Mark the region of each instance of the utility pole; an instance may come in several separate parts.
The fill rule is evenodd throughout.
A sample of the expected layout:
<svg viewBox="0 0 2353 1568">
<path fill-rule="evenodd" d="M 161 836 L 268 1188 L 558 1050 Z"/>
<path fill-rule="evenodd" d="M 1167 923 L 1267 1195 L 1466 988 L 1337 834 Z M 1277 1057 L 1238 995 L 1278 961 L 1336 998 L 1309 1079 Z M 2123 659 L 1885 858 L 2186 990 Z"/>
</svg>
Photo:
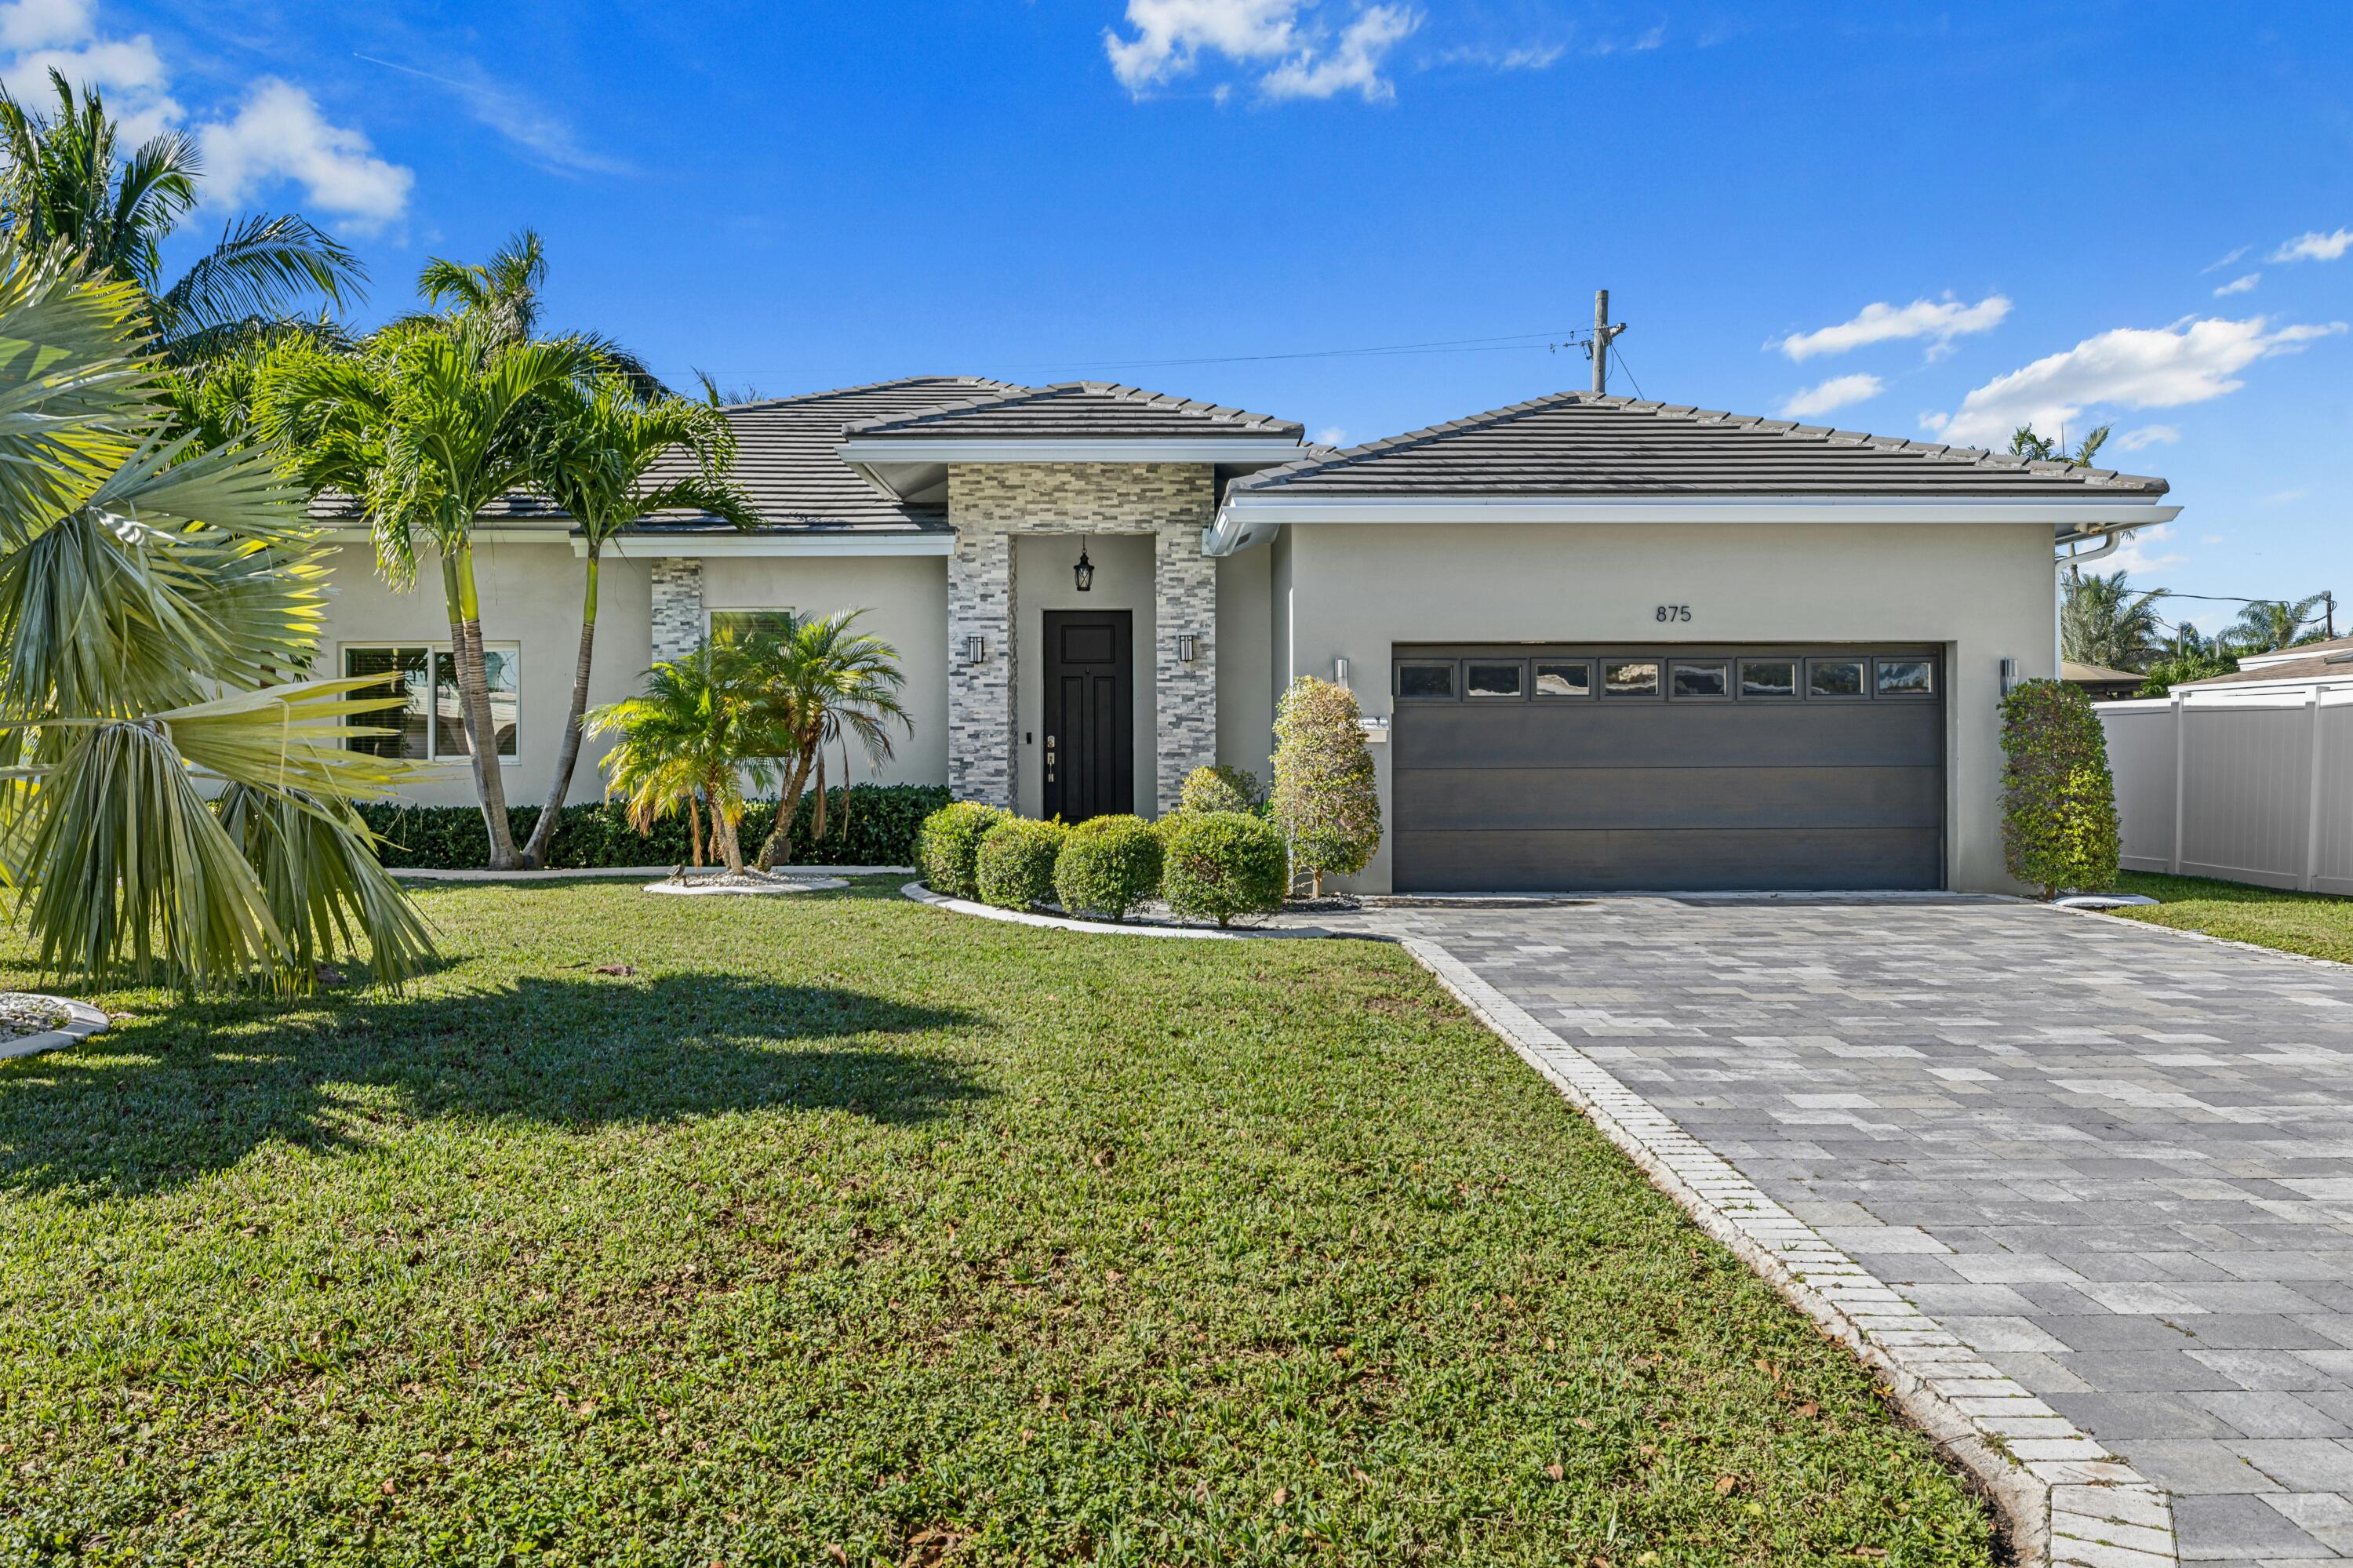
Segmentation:
<svg viewBox="0 0 2353 1568">
<path fill-rule="evenodd" d="M 2336 636 L 2334 626 L 2334 599 L 2333 590 L 2324 590 L 2322 597 L 2326 605 L 2327 616 L 2326 639 L 2333 641 Z"/>
<path fill-rule="evenodd" d="M 1609 322 L 1609 290 L 1603 289 L 1596 291 L 1593 337 L 1588 348 L 1593 366 L 1592 390 L 1595 395 L 1606 395 L 1609 354 L 1611 343 L 1628 328 L 1622 323 L 1613 324 Z"/>
</svg>

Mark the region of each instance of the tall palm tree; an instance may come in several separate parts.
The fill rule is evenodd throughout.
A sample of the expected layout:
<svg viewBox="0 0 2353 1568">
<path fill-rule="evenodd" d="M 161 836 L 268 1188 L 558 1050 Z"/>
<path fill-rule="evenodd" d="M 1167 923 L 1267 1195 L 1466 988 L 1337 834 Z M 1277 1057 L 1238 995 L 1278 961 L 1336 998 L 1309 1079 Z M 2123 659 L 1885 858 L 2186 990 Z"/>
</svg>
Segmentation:
<svg viewBox="0 0 2353 1568">
<path fill-rule="evenodd" d="M 58 104 L 54 114 L 37 113 L 0 89 L 0 232 L 16 250 L 34 256 L 58 248 L 79 255 L 94 271 L 137 284 L 146 296 L 144 313 L 166 362 L 185 364 L 206 358 L 230 342 L 292 322 L 294 308 L 310 301 L 336 310 L 363 297 L 366 271 L 353 251 L 299 215 L 251 215 L 228 221 L 219 242 L 170 283 L 162 279 L 162 244 L 195 205 L 202 166 L 195 143 L 185 132 L 163 132 L 124 154 L 119 147 L 119 128 L 94 89 L 77 95 L 59 71 L 48 73 Z"/>
<path fill-rule="evenodd" d="M 597 369 L 591 349 L 574 341 L 511 343 L 466 325 L 421 324 L 379 332 L 352 355 L 336 355 L 302 343 L 277 348 L 256 392 L 255 429 L 293 461 L 314 491 L 333 490 L 356 498 L 368 518 L 378 570 L 397 588 L 415 582 L 420 535 L 439 557 L 461 713 L 495 870 L 518 866 L 491 713 L 472 535 L 480 512 L 511 492 L 529 488 L 538 471 L 545 395 Z"/>
<path fill-rule="evenodd" d="M 448 309 L 448 317 L 480 329 L 495 341 L 517 344 L 542 337 L 543 291 L 548 268 L 543 242 L 535 231 L 527 228 L 518 231 L 483 263 L 467 263 L 441 258 L 430 259 L 418 273 L 417 291 L 428 311 L 402 318 L 399 324 L 433 320 L 432 313 Z M 602 334 L 569 330 L 554 335 L 586 347 L 609 372 L 622 376 L 639 397 L 651 400 L 670 396 L 670 390 L 637 355 Z"/>
<path fill-rule="evenodd" d="M 741 874 L 744 865 L 737 827 L 744 808 L 744 770 L 752 758 L 770 753 L 776 741 L 764 730 L 754 699 L 756 677 L 744 647 L 724 641 L 706 641 L 683 659 L 656 663 L 647 673 L 640 695 L 601 706 L 586 715 L 586 730 L 590 736 L 617 735 L 620 740 L 602 759 L 609 793 L 624 795 L 629 821 L 641 832 L 682 809 L 688 811 L 698 865 L 703 832 L 698 802 L 710 812 L 712 836 L 727 871 Z"/>
<path fill-rule="evenodd" d="M 678 510 L 707 514 L 748 530 L 759 520 L 749 498 L 726 477 L 733 457 L 733 437 L 724 417 L 706 404 L 674 397 L 646 402 L 619 376 L 606 376 L 588 387 L 571 382 L 550 389 L 536 469 L 536 487 L 569 516 L 581 535 L 586 554 L 581 629 L 570 705 L 547 802 L 520 855 L 526 868 L 542 863 L 575 766 L 591 675 L 602 550 L 626 530 L 649 517 Z"/>
<path fill-rule="evenodd" d="M 2298 600 L 2254 600 L 2244 607 L 2237 620 L 2222 632 L 2223 639 L 2251 652 L 2272 652 L 2313 638 L 2306 635 L 2329 597 L 2326 593 L 2311 595 Z"/>
<path fill-rule="evenodd" d="M 2117 669 L 2137 670 L 2163 652 L 2162 622 L 2155 605 L 2165 596 L 2165 589 L 2132 590 L 2126 571 L 2120 570 L 2105 577 L 2095 573 L 2072 577 L 2064 585 L 2061 618 L 2062 649 L 2066 658 Z"/>
<path fill-rule="evenodd" d="M 430 955 L 430 942 L 398 886 L 384 873 L 352 801 L 389 794 L 400 765 L 344 748 L 353 718 L 385 707 L 353 681 L 269 682 L 311 659 L 323 607 L 321 550 L 294 491 L 262 456 L 200 450 L 169 432 L 144 335 L 147 301 L 135 282 L 85 274 L 55 260 L 0 253 L 0 864 L 47 966 L 103 981 L 124 969 L 186 990 L 266 980 L 286 990 L 309 987 L 314 959 L 364 934 L 375 977 L 396 982 Z"/>
<path fill-rule="evenodd" d="M 856 738 L 871 762 L 879 763 L 892 755 L 892 727 L 912 735 L 913 724 L 897 694 L 903 683 L 895 649 L 879 639 L 852 630 L 862 609 L 791 623 L 782 633 L 748 639 L 746 647 L 761 668 L 760 696 L 765 726 L 780 742 L 769 754 L 783 780 L 776 824 L 758 854 L 758 869 L 767 872 L 781 855 L 789 857 L 789 832 L 802 792 L 814 777 L 819 788 L 816 832 L 823 833 L 823 754 L 825 747 Z"/>
</svg>

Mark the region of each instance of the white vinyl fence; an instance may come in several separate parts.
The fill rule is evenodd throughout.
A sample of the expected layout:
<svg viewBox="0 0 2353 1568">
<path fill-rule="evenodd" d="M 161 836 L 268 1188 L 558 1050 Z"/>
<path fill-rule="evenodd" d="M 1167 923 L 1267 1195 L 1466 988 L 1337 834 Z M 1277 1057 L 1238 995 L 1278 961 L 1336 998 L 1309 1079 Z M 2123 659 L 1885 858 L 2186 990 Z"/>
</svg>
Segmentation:
<svg viewBox="0 0 2353 1568">
<path fill-rule="evenodd" d="M 2113 702 L 2098 705 L 2116 781 L 2125 867 L 2353 895 L 2353 689 Z"/>
</svg>

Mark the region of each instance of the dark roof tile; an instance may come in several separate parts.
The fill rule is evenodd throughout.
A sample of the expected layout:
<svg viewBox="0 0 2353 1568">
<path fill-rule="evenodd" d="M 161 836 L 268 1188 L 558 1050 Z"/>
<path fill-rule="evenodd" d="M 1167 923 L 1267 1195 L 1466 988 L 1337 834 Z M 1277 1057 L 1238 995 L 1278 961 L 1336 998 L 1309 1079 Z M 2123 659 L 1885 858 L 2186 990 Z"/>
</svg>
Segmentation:
<svg viewBox="0 0 2353 1568">
<path fill-rule="evenodd" d="M 927 437 L 965 439 L 1152 439 L 1228 435 L 1298 441 L 1304 432 L 1300 423 L 1111 383 L 1076 382 L 1035 388 L 1020 388 L 945 405 L 870 418 L 850 428 L 849 434 L 860 440 Z"/>
</svg>

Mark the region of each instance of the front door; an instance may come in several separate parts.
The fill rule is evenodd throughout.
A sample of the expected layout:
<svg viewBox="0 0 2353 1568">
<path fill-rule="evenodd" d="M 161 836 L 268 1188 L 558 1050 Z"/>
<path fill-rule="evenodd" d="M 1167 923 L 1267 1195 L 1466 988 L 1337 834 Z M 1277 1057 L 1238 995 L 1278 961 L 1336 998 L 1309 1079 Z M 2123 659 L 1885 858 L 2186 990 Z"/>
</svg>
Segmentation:
<svg viewBox="0 0 2353 1568">
<path fill-rule="evenodd" d="M 1043 815 L 1073 823 L 1101 815 L 1134 810 L 1131 635 L 1131 612 L 1044 611 Z"/>
</svg>

